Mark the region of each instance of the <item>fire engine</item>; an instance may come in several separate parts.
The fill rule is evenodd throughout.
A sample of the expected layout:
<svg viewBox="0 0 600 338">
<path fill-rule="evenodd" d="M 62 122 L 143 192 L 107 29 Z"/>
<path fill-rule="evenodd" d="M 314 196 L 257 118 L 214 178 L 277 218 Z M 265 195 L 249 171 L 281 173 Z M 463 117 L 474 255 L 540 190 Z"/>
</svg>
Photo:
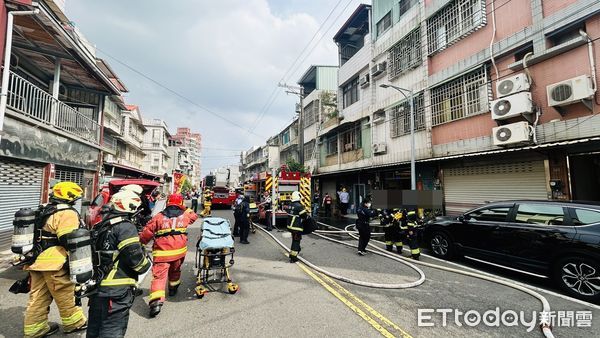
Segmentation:
<svg viewBox="0 0 600 338">
<path fill-rule="evenodd" d="M 225 185 L 215 185 L 216 181 L 214 176 L 208 175 L 202 181 L 202 189 L 203 193 L 207 188 L 211 190 L 211 202 L 213 207 L 219 206 L 223 206 L 230 207 L 234 204 L 236 197 L 235 191 L 227 186 Z"/>
</svg>

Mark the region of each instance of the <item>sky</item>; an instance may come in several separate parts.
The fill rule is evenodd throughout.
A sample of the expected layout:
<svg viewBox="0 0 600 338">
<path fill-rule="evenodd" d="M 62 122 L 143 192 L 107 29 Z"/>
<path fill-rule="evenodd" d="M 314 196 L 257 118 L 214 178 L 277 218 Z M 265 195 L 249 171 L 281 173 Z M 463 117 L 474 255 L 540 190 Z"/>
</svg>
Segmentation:
<svg viewBox="0 0 600 338">
<path fill-rule="evenodd" d="M 276 134 L 292 121 L 298 96 L 286 94 L 283 88 L 275 89 L 282 78 L 286 83 L 294 85 L 310 65 L 338 65 L 337 49 L 332 37 L 362 1 L 356 0 L 191 0 L 168 1 L 147 0 L 68 0 L 66 4 L 66 14 L 73 23 L 97 49 L 97 57 L 106 59 L 130 91 L 125 96 L 127 103 L 139 105 L 144 118 L 159 118 L 165 120 L 172 133 L 179 127 L 189 127 L 203 136 L 202 175 L 223 165 L 239 163 L 239 153 L 255 145 L 263 145 L 267 138 Z M 316 37 L 295 67 L 290 67 L 318 30 Z M 269 109 L 260 117 L 274 90 L 277 94 Z M 333 13 L 320 31 L 319 28 L 334 7 Z"/>
</svg>

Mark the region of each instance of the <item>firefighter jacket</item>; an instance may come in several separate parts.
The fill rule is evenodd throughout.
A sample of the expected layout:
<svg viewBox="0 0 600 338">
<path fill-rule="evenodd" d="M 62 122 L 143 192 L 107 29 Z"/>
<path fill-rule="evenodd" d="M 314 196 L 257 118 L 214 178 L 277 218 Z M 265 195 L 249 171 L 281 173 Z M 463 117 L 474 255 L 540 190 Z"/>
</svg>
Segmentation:
<svg viewBox="0 0 600 338">
<path fill-rule="evenodd" d="M 292 232 L 303 232 L 304 228 L 303 229 L 302 221 L 308 217 L 308 213 L 304 207 L 300 202 L 293 202 L 290 206 L 290 210 L 288 214 L 288 224 L 287 229 Z"/>
<path fill-rule="evenodd" d="M 170 262 L 185 257 L 187 250 L 187 234 L 188 226 L 195 222 L 198 217 L 191 209 L 183 210 L 176 206 L 169 206 L 162 212 L 154 216 L 148 223 L 140 234 L 140 240 L 142 244 L 146 244 L 153 240 L 153 258 L 155 262 Z"/>
<path fill-rule="evenodd" d="M 366 206 L 362 206 L 358 208 L 357 213 L 358 218 L 357 223 L 356 221 L 357 226 L 369 226 L 370 220 L 371 218 L 376 217 L 378 213 L 377 210 L 365 207 Z"/>
<path fill-rule="evenodd" d="M 131 221 L 128 216 L 119 216 L 105 219 L 97 230 L 98 234 L 94 244 L 96 255 L 104 257 L 108 257 L 109 261 L 104 260 L 99 262 L 100 270 L 104 270 L 103 277 L 100 282 L 99 295 L 105 297 L 114 297 L 122 295 L 124 287 L 128 288 L 136 285 L 138 275 L 145 273 L 150 268 L 151 264 L 147 258 L 139 239 L 136 227 Z"/>
<path fill-rule="evenodd" d="M 44 224 L 36 235 L 41 252 L 31 266 L 25 267 L 26 270 L 39 271 L 59 271 L 67 261 L 67 253 L 65 248 L 60 245 L 61 237 L 79 228 L 80 225 L 79 214 L 71 205 L 51 203 L 43 207 L 39 212 L 46 221 L 40 220 Z"/>
</svg>

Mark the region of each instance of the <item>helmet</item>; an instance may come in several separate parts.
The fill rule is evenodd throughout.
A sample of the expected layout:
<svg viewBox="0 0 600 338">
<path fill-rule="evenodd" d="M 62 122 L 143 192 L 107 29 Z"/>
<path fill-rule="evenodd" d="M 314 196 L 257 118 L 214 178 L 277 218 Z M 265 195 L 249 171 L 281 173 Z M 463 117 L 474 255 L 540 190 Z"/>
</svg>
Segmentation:
<svg viewBox="0 0 600 338">
<path fill-rule="evenodd" d="M 184 206 L 184 200 L 182 195 L 180 194 L 172 194 L 168 196 L 167 202 L 167 206 L 177 206 L 181 208 L 185 207 Z"/>
<path fill-rule="evenodd" d="M 408 221 L 412 221 L 413 222 L 417 220 L 417 216 L 415 211 L 413 210 L 407 212 L 406 217 Z"/>
<path fill-rule="evenodd" d="M 60 182 L 56 184 L 52 187 L 52 191 L 51 198 L 56 200 L 63 201 L 70 203 L 72 203 L 82 197 L 83 191 L 81 187 L 75 183 L 68 181 Z"/>
<path fill-rule="evenodd" d="M 301 196 L 300 192 L 296 191 L 294 191 L 291 196 L 291 201 L 293 202 L 297 202 L 301 200 Z"/>
<path fill-rule="evenodd" d="M 111 197 L 110 202 L 114 210 L 119 212 L 126 213 L 133 213 L 137 211 L 141 204 L 141 198 L 135 192 L 128 190 L 120 191 Z"/>
<path fill-rule="evenodd" d="M 134 184 L 128 184 L 130 185 L 126 185 L 121 188 L 120 191 L 131 191 L 138 195 L 138 196 L 142 194 L 143 190 L 143 189 L 140 185 Z"/>
<path fill-rule="evenodd" d="M 343 187 L 342 192 L 346 192 L 347 191 L 345 187 L 344 189 Z"/>
</svg>

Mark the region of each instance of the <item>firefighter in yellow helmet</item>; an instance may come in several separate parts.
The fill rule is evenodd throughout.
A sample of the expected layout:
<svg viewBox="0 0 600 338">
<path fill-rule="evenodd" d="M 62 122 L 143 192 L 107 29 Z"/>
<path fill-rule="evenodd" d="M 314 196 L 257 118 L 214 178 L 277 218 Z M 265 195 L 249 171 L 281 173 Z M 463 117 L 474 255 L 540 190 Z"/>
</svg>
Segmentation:
<svg viewBox="0 0 600 338">
<path fill-rule="evenodd" d="M 201 213 L 200 216 L 202 217 L 206 217 L 211 216 L 211 215 L 212 195 L 210 189 L 206 188 L 204 192 L 203 199 L 204 197 L 204 209 Z"/>
<path fill-rule="evenodd" d="M 25 266 L 25 270 L 29 270 L 31 287 L 29 300 L 24 319 L 24 337 L 42 337 L 50 335 L 58 331 L 58 324 L 48 322 L 48 315 L 52 301 L 55 301 L 59 311 L 65 333 L 70 333 L 87 329 L 86 319 L 81 308 L 76 305 L 74 296 L 75 286 L 71 281 L 67 263 L 67 252 L 65 248 L 65 235 L 79 228 L 80 224 L 79 213 L 73 208 L 73 204 L 83 195 L 83 189 L 73 182 L 60 182 L 53 186 L 49 203 L 41 207 L 36 214 L 36 233 L 34 238 L 37 248 L 37 256 L 31 265 Z"/>
</svg>

